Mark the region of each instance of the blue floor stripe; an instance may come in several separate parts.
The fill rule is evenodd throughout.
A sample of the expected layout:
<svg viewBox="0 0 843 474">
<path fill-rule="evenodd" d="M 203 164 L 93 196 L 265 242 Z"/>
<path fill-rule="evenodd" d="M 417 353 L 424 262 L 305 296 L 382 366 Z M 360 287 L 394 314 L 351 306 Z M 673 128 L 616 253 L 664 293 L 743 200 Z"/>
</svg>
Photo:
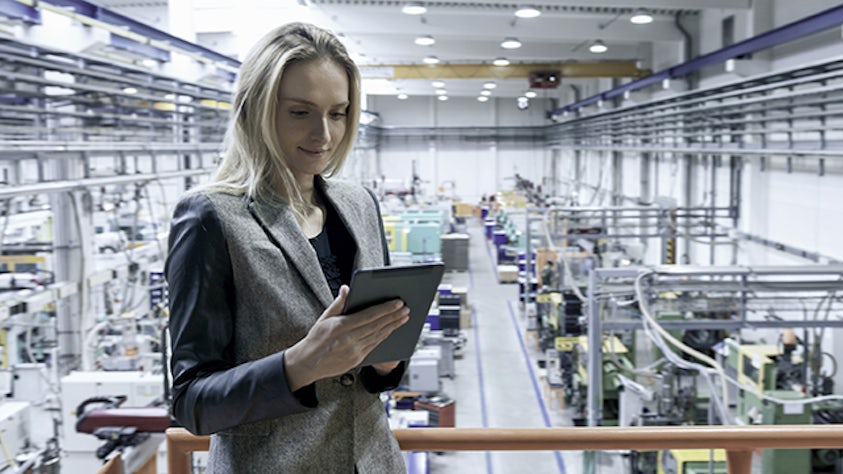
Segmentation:
<svg viewBox="0 0 843 474">
<path fill-rule="evenodd" d="M 490 264 L 494 275 L 497 282 L 500 283 L 498 279 L 498 274 L 497 269 L 496 260 L 492 255 L 489 244 L 489 240 L 485 240 L 485 245 L 489 259 Z"/>
<path fill-rule="evenodd" d="M 472 307 L 472 324 L 475 342 L 475 354 L 479 385 L 481 413 L 482 424 L 484 428 L 488 428 L 487 406 L 486 402 L 484 378 L 483 377 L 482 362 L 480 346 L 480 340 L 476 312 Z M 491 452 L 487 451 L 485 452 L 486 466 L 486 472 L 489 474 L 493 473 L 491 456 Z"/>
<path fill-rule="evenodd" d="M 540 390 L 535 372 L 524 342 L 512 305 L 512 301 L 507 301 L 507 305 L 516 335 L 526 364 L 530 375 L 536 398 L 539 404 L 544 422 L 546 427 L 551 427 L 549 415 Z M 554 451 L 554 453 L 560 474 L 567 474 L 564 463 L 560 451 Z"/>
</svg>

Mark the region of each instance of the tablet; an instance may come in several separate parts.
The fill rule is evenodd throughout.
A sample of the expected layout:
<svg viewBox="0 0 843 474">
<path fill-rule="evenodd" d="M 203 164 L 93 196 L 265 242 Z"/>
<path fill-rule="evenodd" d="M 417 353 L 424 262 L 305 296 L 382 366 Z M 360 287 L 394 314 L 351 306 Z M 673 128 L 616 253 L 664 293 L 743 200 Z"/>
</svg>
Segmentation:
<svg viewBox="0 0 843 474">
<path fill-rule="evenodd" d="M 385 362 L 409 359 L 413 353 L 444 271 L 444 263 L 427 263 L 407 266 L 395 266 L 359 269 L 355 271 L 352 277 L 350 288 L 343 314 L 353 313 L 374 305 L 398 298 L 404 301 L 410 311 L 409 320 L 396 330 L 369 353 L 360 365 L 368 365 Z"/>
</svg>

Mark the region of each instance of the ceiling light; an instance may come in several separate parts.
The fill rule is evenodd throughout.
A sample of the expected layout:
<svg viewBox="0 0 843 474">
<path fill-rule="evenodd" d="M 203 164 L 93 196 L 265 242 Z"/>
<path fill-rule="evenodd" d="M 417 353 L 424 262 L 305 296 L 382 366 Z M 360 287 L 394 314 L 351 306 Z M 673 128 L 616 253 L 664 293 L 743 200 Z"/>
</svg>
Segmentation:
<svg viewBox="0 0 843 474">
<path fill-rule="evenodd" d="M 441 61 L 435 56 L 428 56 L 422 59 L 422 61 L 426 64 L 431 65 L 437 64 Z"/>
<path fill-rule="evenodd" d="M 138 89 L 134 87 L 125 87 L 124 89 L 123 87 L 123 92 L 127 94 L 136 94 L 138 91 Z"/>
<path fill-rule="evenodd" d="M 439 89 L 444 88 L 446 84 L 445 83 L 444 81 L 434 81 L 431 83 L 434 88 L 438 88 Z"/>
<path fill-rule="evenodd" d="M 522 44 L 517 38 L 511 37 L 506 37 L 501 44 L 501 48 L 502 47 L 506 49 L 515 49 L 519 48 L 523 45 Z"/>
<path fill-rule="evenodd" d="M 497 87 L 495 82 L 489 81 L 490 82 L 486 82 L 483 84 L 483 88 L 488 89 L 493 89 Z"/>
<path fill-rule="evenodd" d="M 480 102 L 487 102 L 489 99 L 489 97 L 481 95 L 482 96 L 477 97 L 477 100 Z"/>
<path fill-rule="evenodd" d="M 415 38 L 414 42 L 416 45 L 425 46 L 430 46 L 434 44 L 436 42 L 434 37 L 430 35 L 423 35 L 425 36 L 420 36 Z"/>
<path fill-rule="evenodd" d="M 408 97 L 409 96 L 405 93 L 399 93 L 397 96 L 398 99 L 401 100 L 406 100 Z"/>
<path fill-rule="evenodd" d="M 633 14 L 630 19 L 631 22 L 635 24 L 648 24 L 652 22 L 653 18 L 651 14 L 645 9 L 639 7 Z"/>
<path fill-rule="evenodd" d="M 153 59 L 144 59 L 143 61 L 142 59 L 142 64 L 147 67 L 150 68 L 156 67 L 158 65 L 158 61 L 157 61 Z"/>
<path fill-rule="evenodd" d="M 446 101 L 448 100 L 448 96 L 446 95 L 441 95 L 436 98 L 441 101 Z"/>
<path fill-rule="evenodd" d="M 446 95 L 447 93 L 448 92 L 444 89 L 436 89 L 435 92 L 436 95 Z"/>
<path fill-rule="evenodd" d="M 537 95 L 538 94 L 534 91 L 526 91 L 524 95 L 526 97 L 531 99 L 536 97 Z"/>
<path fill-rule="evenodd" d="M 491 91 L 487 90 L 484 90 L 479 93 L 483 96 L 487 96 L 487 97 L 491 95 L 492 94 Z"/>
<path fill-rule="evenodd" d="M 590 45 L 589 50 L 590 52 L 598 54 L 603 53 L 605 53 L 608 49 L 608 48 L 602 40 L 596 40 Z"/>
<path fill-rule="evenodd" d="M 504 67 L 509 65 L 510 61 L 505 58 L 501 58 L 494 59 L 493 63 L 495 66 Z"/>
<path fill-rule="evenodd" d="M 518 9 L 515 13 L 516 16 L 520 18 L 533 18 L 537 17 L 541 15 L 541 11 L 535 7 L 530 5 L 524 5 Z"/>
<path fill-rule="evenodd" d="M 410 15 L 420 15 L 426 13 L 427 9 L 421 2 L 407 2 L 402 8 L 402 13 Z"/>
</svg>

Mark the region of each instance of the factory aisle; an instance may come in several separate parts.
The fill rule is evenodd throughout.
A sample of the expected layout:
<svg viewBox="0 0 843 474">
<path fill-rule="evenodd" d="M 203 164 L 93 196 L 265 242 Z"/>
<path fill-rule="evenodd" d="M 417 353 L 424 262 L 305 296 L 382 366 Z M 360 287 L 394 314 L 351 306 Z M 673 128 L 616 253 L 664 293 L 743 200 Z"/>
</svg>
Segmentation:
<svg viewBox="0 0 843 474">
<path fill-rule="evenodd" d="M 456 377 L 452 380 L 444 379 L 443 388 L 445 393 L 456 400 L 456 423 L 458 427 L 527 427 L 572 426 L 569 415 L 556 404 L 552 407 L 543 400 L 541 375 L 536 363 L 538 350 L 525 344 L 523 336 L 525 323 L 518 309 L 518 288 L 516 284 L 498 284 L 493 244 L 486 242 L 480 222 L 473 218 L 467 227 L 470 237 L 470 271 L 466 273 L 452 272 L 447 274 L 443 282 L 468 287 L 468 299 L 474 310 L 473 327 L 463 329 L 467 339 L 462 358 L 455 361 Z M 568 452 L 451 452 L 430 455 L 430 473 L 457 473 L 515 474 L 529 471 L 535 474 L 581 472 L 581 454 Z"/>
</svg>

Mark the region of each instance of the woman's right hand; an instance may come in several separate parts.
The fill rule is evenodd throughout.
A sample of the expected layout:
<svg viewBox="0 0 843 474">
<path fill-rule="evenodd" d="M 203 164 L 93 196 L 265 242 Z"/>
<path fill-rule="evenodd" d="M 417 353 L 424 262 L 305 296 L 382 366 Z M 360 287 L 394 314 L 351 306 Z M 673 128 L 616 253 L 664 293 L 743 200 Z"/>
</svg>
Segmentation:
<svg viewBox="0 0 843 474">
<path fill-rule="evenodd" d="M 349 291 L 348 286 L 342 285 L 337 297 L 323 313 L 305 337 L 285 352 L 285 368 L 290 388 L 293 392 L 318 380 L 342 374 L 358 366 L 369 353 L 396 329 L 407 322 L 409 318 L 409 308 L 399 299 L 372 306 L 361 311 L 346 315 L 341 314 Z"/>
</svg>

